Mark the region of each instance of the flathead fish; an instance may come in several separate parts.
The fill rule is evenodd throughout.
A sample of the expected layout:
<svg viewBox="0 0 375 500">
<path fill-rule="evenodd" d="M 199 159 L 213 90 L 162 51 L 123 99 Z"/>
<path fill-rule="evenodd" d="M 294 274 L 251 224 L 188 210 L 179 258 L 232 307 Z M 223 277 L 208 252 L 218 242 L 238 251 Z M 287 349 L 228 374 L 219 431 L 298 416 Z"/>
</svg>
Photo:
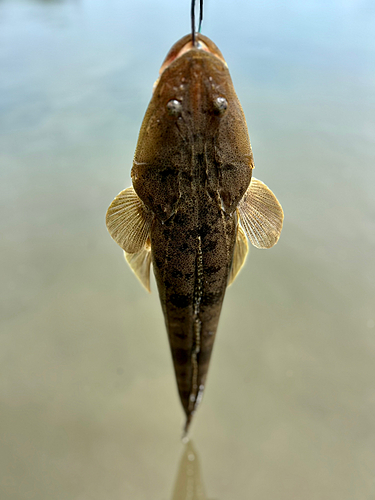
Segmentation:
<svg viewBox="0 0 375 500">
<path fill-rule="evenodd" d="M 243 265 L 248 251 L 247 239 L 258 248 L 270 248 L 279 240 L 283 221 L 283 211 L 276 197 L 266 185 L 252 177 L 254 162 L 244 114 L 234 89 L 227 65 L 220 51 L 209 38 L 196 33 L 194 44 L 190 33 L 174 44 L 164 61 L 142 124 L 136 149 L 131 174 L 133 186 L 124 190 L 114 199 L 107 212 L 106 223 L 110 234 L 125 252 L 127 262 L 146 289 L 150 290 L 150 267 L 152 263 L 166 324 L 180 399 L 186 415 L 186 432 L 202 397 L 226 287 L 232 283 Z"/>
</svg>

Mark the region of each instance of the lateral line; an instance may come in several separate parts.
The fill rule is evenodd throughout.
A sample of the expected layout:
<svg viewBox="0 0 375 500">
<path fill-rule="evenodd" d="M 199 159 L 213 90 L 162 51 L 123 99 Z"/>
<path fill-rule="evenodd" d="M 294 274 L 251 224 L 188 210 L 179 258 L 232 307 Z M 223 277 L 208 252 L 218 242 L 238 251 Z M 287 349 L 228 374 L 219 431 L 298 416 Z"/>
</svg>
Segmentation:
<svg viewBox="0 0 375 500">
<path fill-rule="evenodd" d="M 194 336 L 195 343 L 191 358 L 192 362 L 192 377 L 189 401 L 189 411 L 193 411 L 199 402 L 198 399 L 199 392 L 198 377 L 198 357 L 201 347 L 201 322 L 199 318 L 200 306 L 203 290 L 202 291 L 203 279 L 203 257 L 202 252 L 201 237 L 198 235 L 198 244 L 196 266 L 196 282 L 194 292 L 194 318 L 193 322 Z"/>
</svg>

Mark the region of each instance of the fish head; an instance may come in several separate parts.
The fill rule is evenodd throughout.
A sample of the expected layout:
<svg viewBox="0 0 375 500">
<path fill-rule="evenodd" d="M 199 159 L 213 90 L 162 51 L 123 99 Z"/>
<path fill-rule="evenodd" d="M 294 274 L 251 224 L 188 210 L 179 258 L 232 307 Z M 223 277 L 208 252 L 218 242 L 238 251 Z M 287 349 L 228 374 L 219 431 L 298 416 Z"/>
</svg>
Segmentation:
<svg viewBox="0 0 375 500">
<path fill-rule="evenodd" d="M 153 98 L 159 103 L 160 109 L 164 108 L 165 125 L 177 124 L 179 131 L 189 142 L 195 141 L 201 136 L 205 140 L 215 134 L 222 120 L 227 113 L 228 107 L 236 98 L 226 62 L 218 47 L 208 38 L 202 35 L 197 35 L 197 43 L 193 45 L 191 35 L 187 35 L 173 45 L 160 68 L 159 77 L 154 86 Z"/>
<path fill-rule="evenodd" d="M 197 43 L 193 46 L 191 34 L 182 38 L 173 45 L 160 68 L 159 77 L 154 85 L 153 94 L 140 131 L 137 150 L 141 157 L 138 161 L 151 161 L 150 155 L 158 156 L 165 154 L 165 145 L 175 146 L 177 151 L 181 151 L 182 144 L 196 143 L 200 136 L 206 143 L 220 134 L 217 142 L 229 144 L 227 150 L 240 148 L 239 154 L 249 154 L 249 141 L 245 117 L 235 92 L 225 59 L 215 44 L 207 37 L 197 33 Z M 147 152 L 143 147 L 147 143 Z"/>
<path fill-rule="evenodd" d="M 225 206 L 231 213 L 249 185 L 253 164 L 251 148 L 244 114 L 238 99 L 224 58 L 217 46 L 207 37 L 197 34 L 196 44 L 193 46 L 191 33 L 175 43 L 168 53 L 160 69 L 159 77 L 155 83 L 152 97 L 144 118 L 140 132 L 132 170 L 133 185 L 140 198 L 156 213 L 160 214 L 163 205 L 163 218 L 168 218 L 172 213 L 178 194 L 177 175 L 195 162 L 195 158 L 204 156 L 211 165 L 220 165 L 224 187 L 223 192 L 231 191 L 230 196 L 223 195 Z M 154 201 L 157 182 L 162 184 L 157 209 Z M 242 185 L 232 186 L 237 183 L 236 172 L 240 172 L 238 181 Z"/>
</svg>

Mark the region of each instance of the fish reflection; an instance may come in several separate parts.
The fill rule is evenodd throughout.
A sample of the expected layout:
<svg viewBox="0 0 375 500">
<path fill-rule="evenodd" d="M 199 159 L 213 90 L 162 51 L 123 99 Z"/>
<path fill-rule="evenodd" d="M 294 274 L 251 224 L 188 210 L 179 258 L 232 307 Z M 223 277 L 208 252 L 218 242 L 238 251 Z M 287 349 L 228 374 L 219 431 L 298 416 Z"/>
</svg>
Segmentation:
<svg viewBox="0 0 375 500">
<path fill-rule="evenodd" d="M 200 463 L 197 453 L 191 441 L 188 441 L 185 447 L 183 455 L 181 459 L 173 493 L 172 500 L 210 500 L 207 496 L 205 492 L 201 476 Z"/>
</svg>

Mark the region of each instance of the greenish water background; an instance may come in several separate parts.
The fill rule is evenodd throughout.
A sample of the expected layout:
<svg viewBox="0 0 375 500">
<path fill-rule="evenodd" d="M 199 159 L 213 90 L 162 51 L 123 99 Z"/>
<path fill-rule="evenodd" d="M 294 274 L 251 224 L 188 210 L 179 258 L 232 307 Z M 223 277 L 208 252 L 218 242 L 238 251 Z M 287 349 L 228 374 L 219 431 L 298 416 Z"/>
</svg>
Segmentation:
<svg viewBox="0 0 375 500">
<path fill-rule="evenodd" d="M 148 296 L 123 262 L 121 251 L 105 231 L 104 214 L 114 195 L 130 184 L 130 169 L 138 132 L 161 63 L 171 45 L 189 30 L 189 1 L 51 0 L 38 1 L 0 0 L 0 197 L 1 301 L 0 324 L 0 497 L 5 500 L 143 500 L 172 498 L 183 447 L 180 440 L 183 418 L 176 390 L 166 333 L 155 287 Z M 283 205 L 286 220 L 279 244 L 269 252 L 252 249 L 246 265 L 226 297 L 204 398 L 192 428 L 207 497 L 222 500 L 291 500 L 369 500 L 375 497 L 375 147 L 375 9 L 373 1 L 206 1 L 203 33 L 212 38 L 226 58 L 248 122 L 258 177 L 271 187 Z"/>
</svg>

